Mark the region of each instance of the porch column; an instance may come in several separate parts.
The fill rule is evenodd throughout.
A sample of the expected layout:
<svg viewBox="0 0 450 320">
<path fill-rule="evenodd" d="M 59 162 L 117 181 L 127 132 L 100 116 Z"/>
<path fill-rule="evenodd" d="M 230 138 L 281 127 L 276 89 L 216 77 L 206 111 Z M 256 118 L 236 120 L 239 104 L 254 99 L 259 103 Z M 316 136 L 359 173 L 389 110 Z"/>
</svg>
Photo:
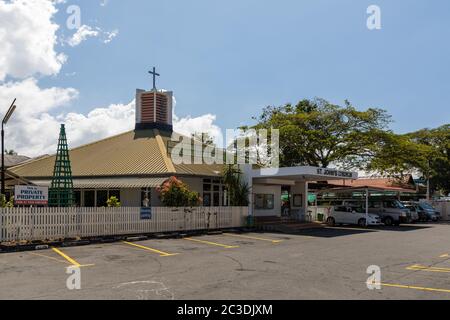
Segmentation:
<svg viewBox="0 0 450 320">
<path fill-rule="evenodd" d="M 309 187 L 309 183 L 310 182 L 306 181 L 304 183 L 304 197 L 303 201 L 304 207 L 304 213 L 305 219 L 307 219 L 308 213 L 309 204 L 308 203 Z"/>
<path fill-rule="evenodd" d="M 250 178 L 247 183 L 250 191 L 248 197 L 249 197 L 248 202 L 249 200 L 249 207 L 248 205 L 249 211 L 249 216 L 255 217 L 254 216 L 254 204 L 253 197 L 254 199 L 253 190 L 253 180 L 254 179 Z"/>
</svg>

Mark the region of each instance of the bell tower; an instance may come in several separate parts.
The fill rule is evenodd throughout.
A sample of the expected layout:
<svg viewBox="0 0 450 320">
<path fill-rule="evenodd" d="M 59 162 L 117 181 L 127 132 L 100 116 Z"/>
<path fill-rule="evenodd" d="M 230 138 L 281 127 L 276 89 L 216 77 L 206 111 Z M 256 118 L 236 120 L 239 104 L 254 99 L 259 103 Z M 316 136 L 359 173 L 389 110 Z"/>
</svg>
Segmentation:
<svg viewBox="0 0 450 320">
<path fill-rule="evenodd" d="M 153 89 L 149 91 L 138 89 L 136 91 L 136 130 L 155 129 L 171 132 L 173 131 L 172 120 L 172 110 L 173 92 L 157 90 L 156 85 L 156 77 L 161 75 L 157 74 L 155 68 L 148 73 L 153 74 Z"/>
</svg>

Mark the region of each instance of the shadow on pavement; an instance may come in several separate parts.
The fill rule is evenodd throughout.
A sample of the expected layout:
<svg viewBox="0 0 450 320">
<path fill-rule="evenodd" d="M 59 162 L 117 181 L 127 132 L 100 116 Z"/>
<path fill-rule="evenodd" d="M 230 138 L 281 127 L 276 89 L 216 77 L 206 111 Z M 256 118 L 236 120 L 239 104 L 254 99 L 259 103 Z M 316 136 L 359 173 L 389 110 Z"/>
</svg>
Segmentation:
<svg viewBox="0 0 450 320">
<path fill-rule="evenodd" d="M 296 230 L 291 230 L 283 232 L 275 232 L 286 235 L 306 236 L 311 237 L 326 238 L 330 238 L 346 236 L 369 233 L 378 232 L 382 232 L 386 231 L 391 232 L 408 232 L 429 229 L 433 226 L 415 225 L 403 225 L 401 226 L 394 226 L 390 227 L 384 226 L 375 227 L 363 228 L 356 226 L 345 226 L 327 227 L 310 229 Z"/>
<path fill-rule="evenodd" d="M 339 228 L 338 226 L 333 228 L 309 229 L 296 231 L 291 233 L 292 235 L 303 236 L 323 238 L 331 238 L 338 237 L 347 236 L 366 233 L 377 232 L 377 230 L 367 229 L 362 229 L 347 227 Z"/>
</svg>

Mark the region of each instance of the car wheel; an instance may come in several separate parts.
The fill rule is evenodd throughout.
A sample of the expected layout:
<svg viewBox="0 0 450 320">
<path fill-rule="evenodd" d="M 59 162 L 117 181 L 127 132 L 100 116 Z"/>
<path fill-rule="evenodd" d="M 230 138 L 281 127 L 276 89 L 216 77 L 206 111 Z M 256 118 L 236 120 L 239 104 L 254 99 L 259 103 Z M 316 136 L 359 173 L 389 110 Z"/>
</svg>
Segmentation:
<svg viewBox="0 0 450 320">
<path fill-rule="evenodd" d="M 334 218 L 330 217 L 327 219 L 327 224 L 332 227 L 334 227 L 336 225 L 335 220 Z"/>
<path fill-rule="evenodd" d="M 366 219 L 362 218 L 358 221 L 358 226 L 362 227 L 366 227 Z"/>
<path fill-rule="evenodd" d="M 392 226 L 394 221 L 393 220 L 391 217 L 387 217 L 384 222 L 385 225 L 388 226 Z"/>
</svg>

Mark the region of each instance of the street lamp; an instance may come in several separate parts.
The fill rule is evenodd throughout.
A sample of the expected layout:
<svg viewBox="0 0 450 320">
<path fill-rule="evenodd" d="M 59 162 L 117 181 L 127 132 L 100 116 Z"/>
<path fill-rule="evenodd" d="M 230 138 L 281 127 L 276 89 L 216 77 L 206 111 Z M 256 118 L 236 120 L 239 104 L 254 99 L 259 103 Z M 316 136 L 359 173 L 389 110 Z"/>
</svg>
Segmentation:
<svg viewBox="0 0 450 320">
<path fill-rule="evenodd" d="M 1 175 L 1 193 L 2 195 L 6 195 L 5 179 L 5 164 L 4 137 L 4 126 L 6 125 L 16 108 L 15 101 L 16 103 L 16 99 L 14 99 L 13 103 L 12 103 L 3 119 L 1 129 L 1 150 L 2 154 L 1 158 L 2 160 Z"/>
</svg>

